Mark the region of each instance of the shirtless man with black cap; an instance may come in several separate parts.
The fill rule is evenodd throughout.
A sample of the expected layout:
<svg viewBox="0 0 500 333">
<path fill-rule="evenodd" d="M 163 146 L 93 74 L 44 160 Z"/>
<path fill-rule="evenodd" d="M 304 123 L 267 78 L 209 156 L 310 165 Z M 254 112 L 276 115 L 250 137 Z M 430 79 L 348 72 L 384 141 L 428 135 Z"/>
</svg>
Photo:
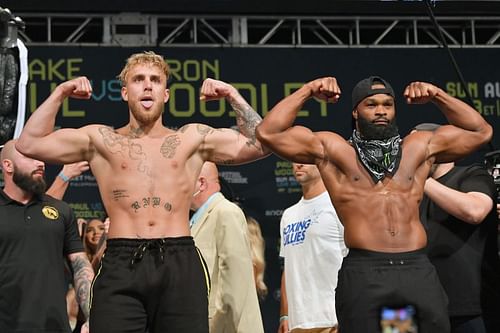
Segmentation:
<svg viewBox="0 0 500 333">
<path fill-rule="evenodd" d="M 427 242 L 425 231 L 419 219 L 418 207 L 423 195 L 424 184 L 433 163 L 453 161 L 470 153 L 491 139 L 492 129 L 476 110 L 432 84 L 414 81 L 403 92 L 408 104 L 424 104 L 432 101 L 448 119 L 450 125 L 443 126 L 434 132 L 413 132 L 401 140 L 395 121 L 395 94 L 389 83 L 379 77 L 371 77 L 358 82 L 352 93 L 352 113 L 357 127 L 348 141 L 332 131 L 314 132 L 303 126 L 293 126 L 297 113 L 309 98 L 314 97 L 335 103 L 342 94 L 335 78 L 327 77 L 311 81 L 277 104 L 257 128 L 257 138 L 278 155 L 291 161 L 317 165 L 345 231 L 345 243 L 350 249 L 339 273 L 336 300 L 339 331 L 343 333 L 380 331 L 380 314 L 382 308 L 411 306 L 415 309 L 419 329 L 423 332 L 448 332 L 449 326 L 446 309 L 447 299 L 434 269 L 422 250 Z"/>
</svg>

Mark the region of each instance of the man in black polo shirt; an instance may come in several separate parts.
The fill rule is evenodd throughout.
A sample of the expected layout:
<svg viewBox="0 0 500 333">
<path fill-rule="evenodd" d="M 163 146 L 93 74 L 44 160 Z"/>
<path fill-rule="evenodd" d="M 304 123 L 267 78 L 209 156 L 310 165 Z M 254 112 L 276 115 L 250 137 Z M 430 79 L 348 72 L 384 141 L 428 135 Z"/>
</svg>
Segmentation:
<svg viewBox="0 0 500 333">
<path fill-rule="evenodd" d="M 496 219 L 494 207 L 494 201 L 496 197 L 496 191 L 493 179 L 482 165 L 456 166 L 453 162 L 434 164 L 430 176 L 425 183 L 423 199 L 420 208 L 422 222 L 427 230 L 428 240 L 427 250 L 429 258 L 436 268 L 438 274 L 449 300 L 448 310 L 451 326 L 451 333 L 471 333 L 500 332 L 497 330 L 487 331 L 482 315 L 481 299 L 482 281 L 482 265 L 485 253 L 485 245 L 488 235 L 496 232 Z M 434 131 L 441 125 L 425 123 L 414 127 L 417 131 Z"/>
<path fill-rule="evenodd" d="M 64 276 L 64 256 L 68 259 L 73 272 L 75 287 L 80 306 L 88 318 L 90 286 L 94 274 L 83 249 L 82 243 L 79 237 L 75 218 L 70 207 L 64 202 L 45 195 L 44 163 L 24 156 L 15 149 L 15 143 L 13 140 L 6 143 L 1 152 L 1 160 L 4 177 L 4 188 L 0 192 L 0 332 L 70 332 L 65 300 L 66 286 Z"/>
</svg>

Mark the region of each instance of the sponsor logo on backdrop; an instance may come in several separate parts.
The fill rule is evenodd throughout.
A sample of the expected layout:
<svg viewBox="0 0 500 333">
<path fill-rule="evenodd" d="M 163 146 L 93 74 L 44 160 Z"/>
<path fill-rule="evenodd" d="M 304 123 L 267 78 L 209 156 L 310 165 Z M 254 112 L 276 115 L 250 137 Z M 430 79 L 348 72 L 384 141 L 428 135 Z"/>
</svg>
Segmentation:
<svg viewBox="0 0 500 333">
<path fill-rule="evenodd" d="M 467 88 L 474 103 L 474 107 L 484 116 L 493 116 L 500 117 L 500 82 L 467 82 Z M 461 99 L 468 103 L 468 101 L 464 87 L 460 82 L 449 81 L 445 83 L 445 88 L 448 94 Z"/>
<path fill-rule="evenodd" d="M 275 176 L 276 188 L 278 193 L 296 193 L 301 192 L 301 188 L 299 183 L 296 180 L 293 173 L 292 163 L 287 161 L 277 161 L 274 172 Z"/>
<path fill-rule="evenodd" d="M 204 59 L 167 59 L 171 71 L 169 83 L 170 97 L 167 103 L 169 114 L 175 118 L 189 118 L 198 113 L 204 118 L 236 117 L 228 103 L 224 101 L 212 101 L 208 104 L 199 100 L 199 90 L 204 79 L 209 78 L 219 79 L 222 65 L 219 59 L 208 60 Z M 32 113 L 59 83 L 80 76 L 87 75 L 91 81 L 93 90 L 91 99 L 95 101 L 122 102 L 121 91 L 121 85 L 118 79 L 109 79 L 109 76 L 113 77 L 119 73 L 103 74 L 108 77 L 100 78 L 84 70 L 85 64 L 85 58 L 33 58 L 29 64 L 29 80 L 28 91 L 29 109 Z M 281 87 L 269 87 L 268 83 L 250 82 L 231 82 L 249 102 L 255 110 L 264 115 L 269 111 L 269 96 L 277 95 L 286 96 L 303 85 L 303 82 L 284 82 Z M 318 116 L 323 117 L 328 117 L 327 102 L 316 100 L 306 105 L 309 110 L 303 109 L 298 113 L 298 117 Z M 85 118 L 88 110 L 75 108 L 73 103 L 82 103 L 71 99 L 66 99 L 63 103 L 61 113 L 63 117 Z M 92 63 L 88 65 L 94 68 L 96 64 Z M 120 108 L 124 106 L 120 104 Z"/>
<path fill-rule="evenodd" d="M 239 171 L 220 171 L 219 174 L 222 178 L 230 184 L 248 184 L 248 177 L 244 177 Z"/>
<path fill-rule="evenodd" d="M 269 209 L 265 211 L 265 216 L 270 217 L 281 217 L 283 213 L 284 209 Z"/>
<path fill-rule="evenodd" d="M 73 209 L 76 218 L 82 218 L 87 219 L 96 218 L 103 219 L 106 215 L 104 208 L 101 202 L 72 202 L 68 205 Z"/>
<path fill-rule="evenodd" d="M 79 176 L 71 179 L 70 186 L 73 187 L 97 187 L 97 183 L 95 178 L 93 175 L 89 174 L 83 174 Z"/>
</svg>

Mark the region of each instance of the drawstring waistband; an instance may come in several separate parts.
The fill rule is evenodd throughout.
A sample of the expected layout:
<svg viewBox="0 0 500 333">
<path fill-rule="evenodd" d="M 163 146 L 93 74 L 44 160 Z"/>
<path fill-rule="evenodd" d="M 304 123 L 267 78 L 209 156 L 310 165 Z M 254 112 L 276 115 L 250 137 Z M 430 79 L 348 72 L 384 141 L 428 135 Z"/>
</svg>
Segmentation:
<svg viewBox="0 0 500 333">
<path fill-rule="evenodd" d="M 165 259 L 165 255 L 167 251 L 176 251 L 182 248 L 195 248 L 193 238 L 190 236 L 182 236 L 180 237 L 172 237 L 149 239 L 112 238 L 107 240 L 107 245 L 106 254 L 115 255 L 119 254 L 123 255 L 128 253 L 131 257 L 130 262 L 130 267 L 133 267 L 138 262 L 142 260 L 147 251 L 152 251 L 155 256 L 163 263 Z"/>
<path fill-rule="evenodd" d="M 164 262 L 164 256 L 165 250 L 164 245 L 165 247 L 166 241 L 163 239 L 155 239 L 151 240 L 148 240 L 141 243 L 136 249 L 133 253 L 131 259 L 130 266 L 133 267 L 135 263 L 141 261 L 146 251 L 147 250 L 151 250 L 158 249 L 159 253 L 159 257 L 162 263 Z"/>
</svg>

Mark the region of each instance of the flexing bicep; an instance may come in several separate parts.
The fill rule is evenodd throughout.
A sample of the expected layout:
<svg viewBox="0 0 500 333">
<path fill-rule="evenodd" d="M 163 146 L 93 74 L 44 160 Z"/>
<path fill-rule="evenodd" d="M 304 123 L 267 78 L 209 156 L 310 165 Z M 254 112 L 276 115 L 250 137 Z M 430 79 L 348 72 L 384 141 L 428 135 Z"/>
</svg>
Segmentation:
<svg viewBox="0 0 500 333">
<path fill-rule="evenodd" d="M 464 157 L 476 150 L 482 141 L 482 133 L 462 129 L 451 125 L 446 125 L 439 128 L 432 134 L 429 140 L 428 151 L 429 155 L 435 157 L 437 163 L 454 161 Z"/>
<path fill-rule="evenodd" d="M 281 132 L 263 134 L 263 133 L 258 134 L 259 140 L 276 154 L 285 159 L 300 163 L 314 164 L 317 159 L 323 159 L 324 155 L 324 148 L 318 135 L 307 128 L 302 126 L 293 126 Z"/>
<path fill-rule="evenodd" d="M 205 126 L 206 135 L 204 136 L 201 148 L 205 155 L 205 159 L 220 164 L 242 164 L 263 158 L 269 154 L 255 138 L 250 138 L 245 136 L 237 130 L 224 128 L 220 129 L 215 129 L 205 125 L 202 126 Z"/>
<path fill-rule="evenodd" d="M 16 148 L 22 153 L 30 157 L 51 163 L 60 164 L 66 164 L 89 159 L 90 137 L 88 133 L 88 128 L 84 127 L 79 129 L 61 129 L 39 138 L 30 137 L 22 134 L 16 144 Z"/>
</svg>

